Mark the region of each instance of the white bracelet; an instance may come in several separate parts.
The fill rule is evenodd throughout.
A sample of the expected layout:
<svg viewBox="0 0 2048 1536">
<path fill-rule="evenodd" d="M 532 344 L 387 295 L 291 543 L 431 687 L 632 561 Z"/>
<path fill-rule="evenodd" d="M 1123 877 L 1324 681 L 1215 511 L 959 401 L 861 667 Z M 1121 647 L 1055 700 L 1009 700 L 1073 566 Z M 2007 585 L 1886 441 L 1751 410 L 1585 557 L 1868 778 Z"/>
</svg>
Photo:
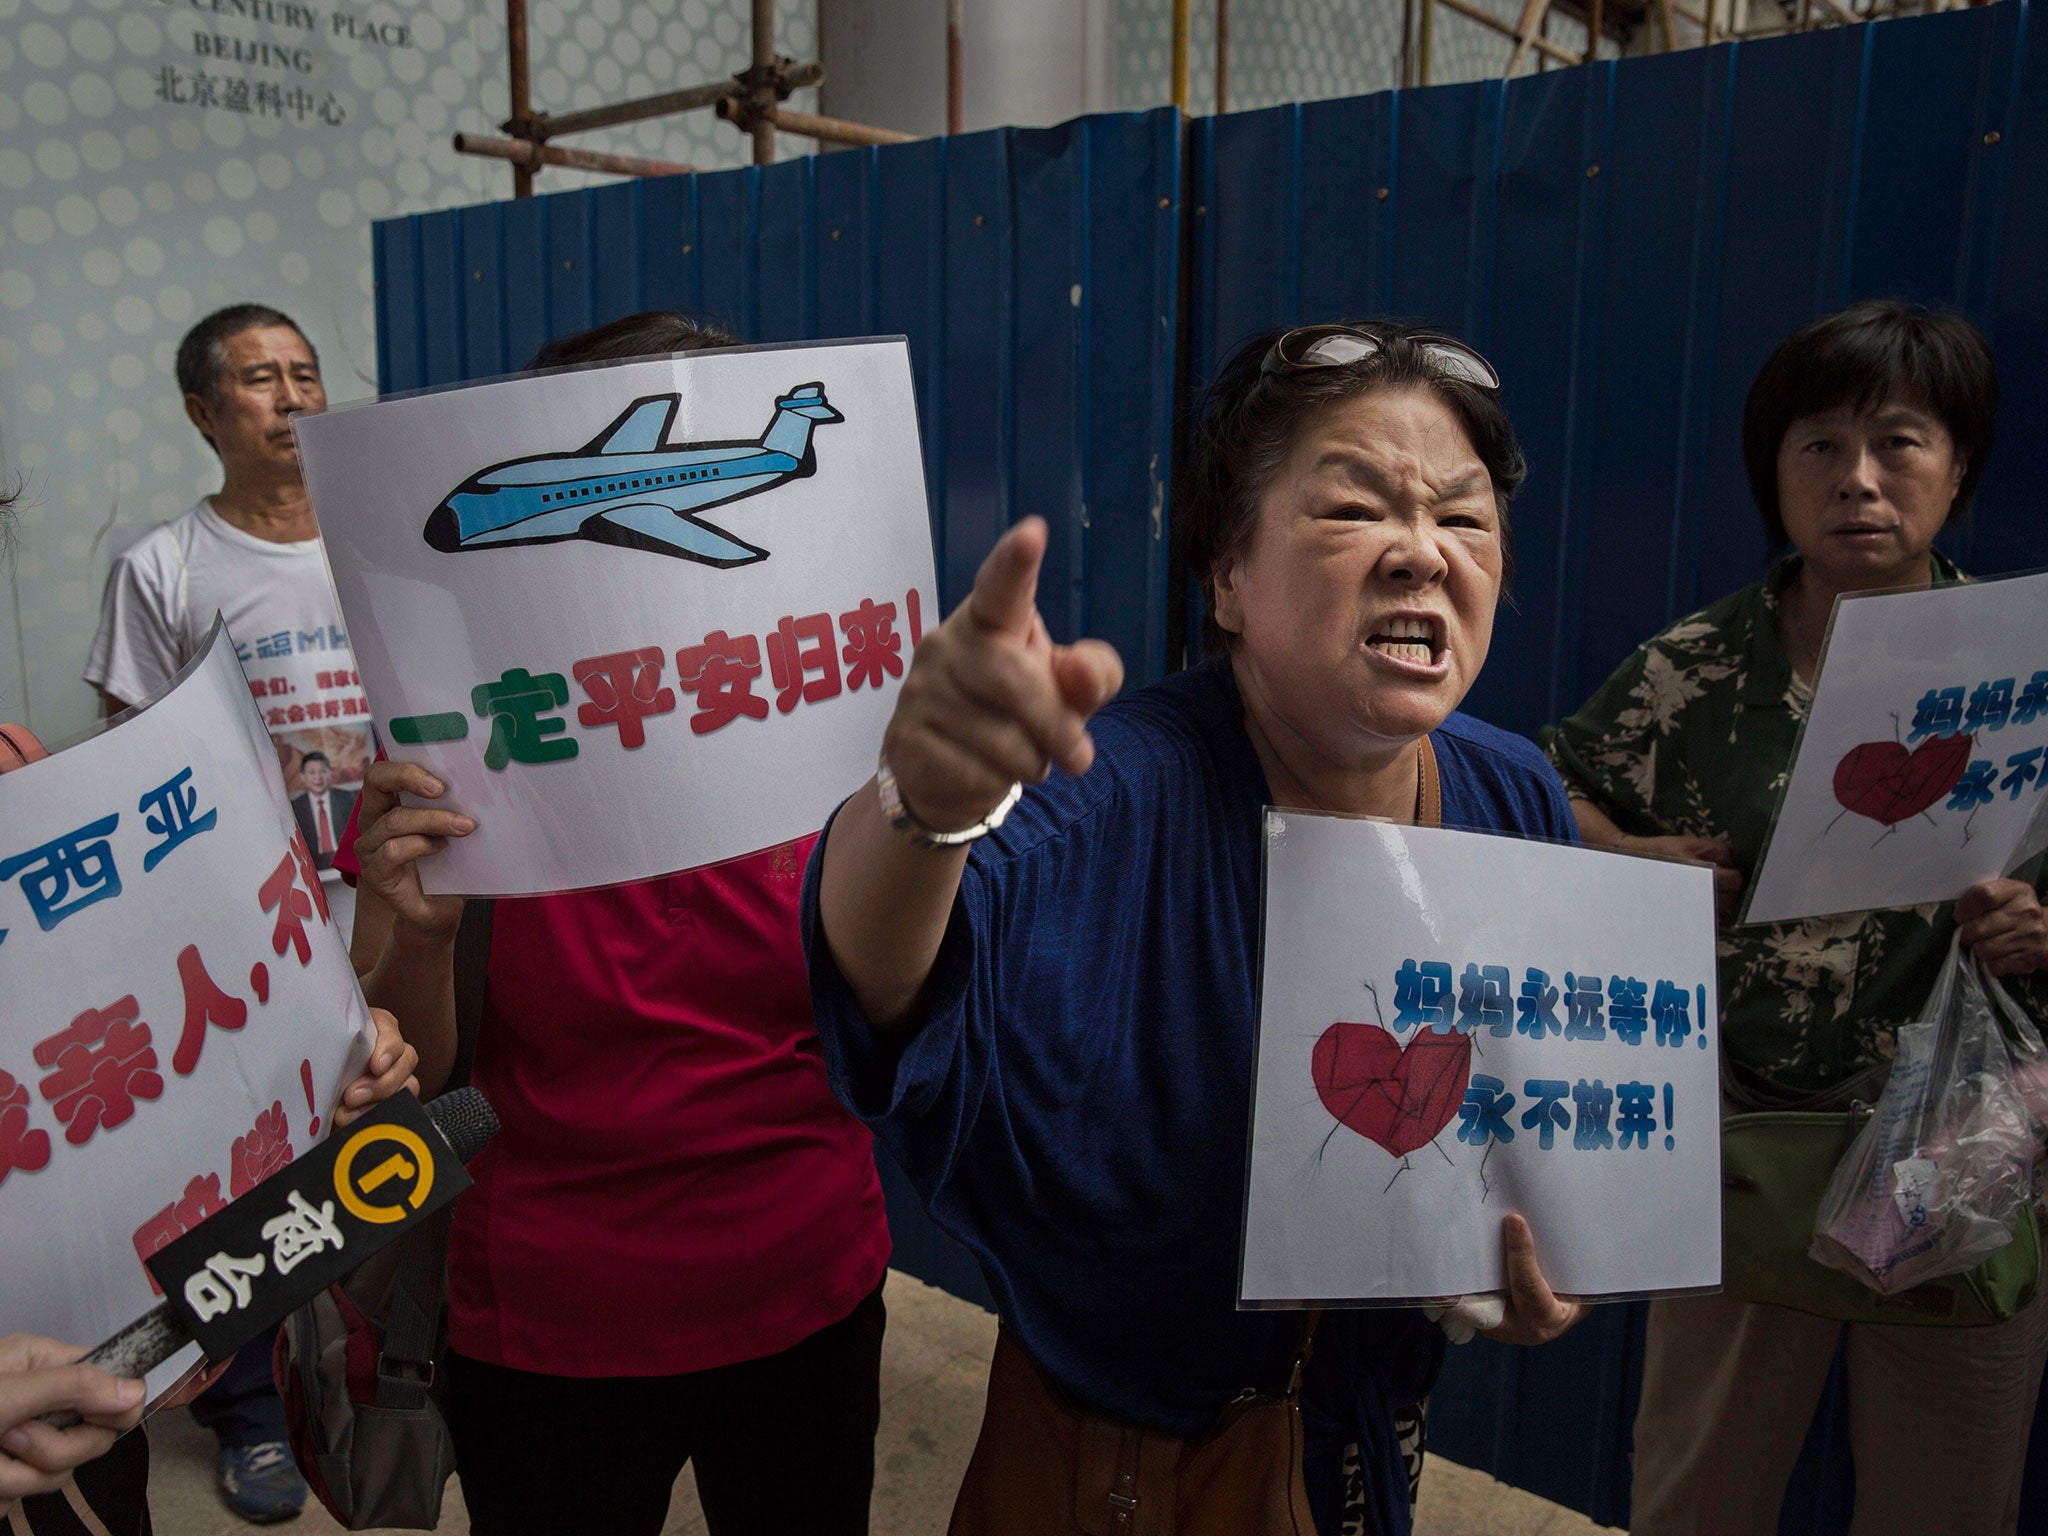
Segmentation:
<svg viewBox="0 0 2048 1536">
<path fill-rule="evenodd" d="M 976 841 L 997 828 L 1021 799 L 1024 788 L 1021 781 L 1015 782 L 994 809 L 977 823 L 956 831 L 941 831 L 930 828 L 917 819 L 904 802 L 896 779 L 885 757 L 878 754 L 876 779 L 881 809 L 890 826 L 915 846 L 942 849 L 957 847 Z"/>
</svg>

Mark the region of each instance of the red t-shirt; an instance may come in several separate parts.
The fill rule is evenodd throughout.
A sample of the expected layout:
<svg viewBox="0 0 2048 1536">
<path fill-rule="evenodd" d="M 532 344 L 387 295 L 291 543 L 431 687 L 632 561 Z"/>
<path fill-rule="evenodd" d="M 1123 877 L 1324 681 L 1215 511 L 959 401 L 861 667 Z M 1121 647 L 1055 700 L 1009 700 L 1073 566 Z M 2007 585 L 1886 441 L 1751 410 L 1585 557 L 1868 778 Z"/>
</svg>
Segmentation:
<svg viewBox="0 0 2048 1536">
<path fill-rule="evenodd" d="M 602 891 L 497 900 L 474 1080 L 497 1112 L 503 1129 L 469 1169 L 476 1184 L 457 1203 L 450 1249 L 451 1345 L 463 1355 L 511 1368 L 570 1377 L 677 1375 L 777 1353 L 844 1317 L 883 1278 L 890 1236 L 868 1131 L 841 1108 L 828 1087 L 811 1009 L 796 913 L 811 838 L 719 865 Z M 353 881 L 356 825 L 352 817 L 335 864 Z"/>
</svg>

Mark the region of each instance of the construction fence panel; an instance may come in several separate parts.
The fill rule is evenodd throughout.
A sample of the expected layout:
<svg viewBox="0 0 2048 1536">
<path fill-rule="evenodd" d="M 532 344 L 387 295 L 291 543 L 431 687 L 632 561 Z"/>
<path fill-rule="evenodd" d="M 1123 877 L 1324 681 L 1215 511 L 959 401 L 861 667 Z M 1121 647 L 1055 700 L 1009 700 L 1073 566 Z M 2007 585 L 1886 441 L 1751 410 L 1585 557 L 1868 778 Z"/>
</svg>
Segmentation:
<svg viewBox="0 0 2048 1536">
<path fill-rule="evenodd" d="M 1234 345 L 1263 328 L 1382 313 L 1412 319 L 1468 339 L 1495 361 L 1531 470 L 1515 511 L 1515 594 L 1469 708 L 1522 733 L 1572 710 L 1632 647 L 1661 624 L 1755 577 L 1769 555 L 1738 450 L 1742 400 L 1768 350 L 1803 321 L 1855 297 L 1896 296 L 1963 307 L 2008 358 L 1999 444 L 1972 525 L 1947 536 L 1958 557 L 1985 573 L 2042 564 L 2048 542 L 2023 490 L 2043 454 L 2048 392 L 2009 364 L 2041 343 L 2048 306 L 2033 275 L 2048 243 L 2042 136 L 2048 129 L 2048 44 L 2023 3 L 1488 81 L 1195 120 L 1190 129 L 1190 373 L 1197 389 Z"/>
<path fill-rule="evenodd" d="M 2004 360 L 1999 441 L 1970 524 L 1944 536 L 1965 567 L 1988 574 L 2048 565 L 2038 488 L 2048 477 L 2048 386 L 2031 366 L 2048 341 L 2048 28 L 2022 3 L 1358 100 L 1311 103 L 1194 122 L 1190 134 L 1189 374 L 1197 388 L 1239 342 L 1265 328 L 1373 315 L 1397 315 L 1467 339 L 1495 362 L 1530 468 L 1514 510 L 1515 591 L 1468 709 L 1525 735 L 1575 709 L 1639 641 L 1677 617 L 1757 577 L 1770 556 L 1739 451 L 1742 401 L 1768 351 L 1801 323 L 1855 298 L 1893 296 L 1960 307 L 1983 327 Z M 1431 1448 L 1616 1525 L 1627 1523 L 1629 1430 L 1642 1372 L 1642 1307 L 1604 1307 L 1568 1340 L 1534 1353 L 1480 1343 L 1452 1352 L 1431 1413 Z M 1831 1385 L 1786 1502 L 1786 1532 L 1846 1531 L 1850 1485 L 1840 1376 Z M 2038 1434 L 2023 1530 L 2048 1519 L 2048 1436 Z"/>
</svg>

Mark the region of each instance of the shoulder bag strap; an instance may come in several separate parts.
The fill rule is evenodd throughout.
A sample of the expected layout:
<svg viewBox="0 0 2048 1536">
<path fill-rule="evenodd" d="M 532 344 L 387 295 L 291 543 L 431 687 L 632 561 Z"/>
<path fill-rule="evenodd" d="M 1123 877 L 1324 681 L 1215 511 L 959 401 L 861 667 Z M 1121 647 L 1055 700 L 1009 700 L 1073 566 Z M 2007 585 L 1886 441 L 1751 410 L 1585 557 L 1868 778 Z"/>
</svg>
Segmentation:
<svg viewBox="0 0 2048 1536">
<path fill-rule="evenodd" d="M 1303 1314 L 1295 1353 L 1290 1366 L 1283 1395 L 1288 1403 L 1298 1402 L 1302 1378 L 1313 1351 L 1313 1342 L 1322 1314 L 1322 1308 L 1313 1308 Z"/>
<path fill-rule="evenodd" d="M 445 1290 L 446 1257 L 452 1212 L 442 1211 L 402 1240 L 392 1287 L 378 1367 L 377 1403 L 382 1407 L 416 1410 L 425 1407 L 433 1381 Z M 471 899 L 466 904 L 455 942 L 453 965 L 457 1041 L 455 1058 L 446 1089 L 470 1083 L 483 1005 L 494 908 L 491 899 Z"/>
<path fill-rule="evenodd" d="M 453 978 L 457 1038 L 455 1058 L 446 1087 L 450 1089 L 470 1084 L 485 995 L 495 902 L 489 898 L 473 898 L 467 901 L 454 945 Z"/>
<path fill-rule="evenodd" d="M 1430 738 L 1426 734 L 1419 741 L 1419 757 L 1420 769 L 1416 821 L 1417 825 L 1434 828 L 1441 826 L 1441 793 L 1437 761 Z"/>
<path fill-rule="evenodd" d="M 444 1210 L 435 1214 L 401 1241 L 377 1367 L 377 1406 L 416 1411 L 425 1407 L 433 1383 L 445 1285 L 445 1264 L 452 1211 Z"/>
</svg>

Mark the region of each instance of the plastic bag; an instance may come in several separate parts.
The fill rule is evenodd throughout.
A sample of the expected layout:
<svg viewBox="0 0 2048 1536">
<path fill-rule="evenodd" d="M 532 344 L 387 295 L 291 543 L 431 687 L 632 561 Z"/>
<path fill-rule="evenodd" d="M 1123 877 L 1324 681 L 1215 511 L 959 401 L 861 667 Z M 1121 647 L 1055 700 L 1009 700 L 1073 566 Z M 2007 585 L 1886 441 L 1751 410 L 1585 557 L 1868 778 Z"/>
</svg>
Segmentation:
<svg viewBox="0 0 2048 1536">
<path fill-rule="evenodd" d="M 2033 1174 L 2043 1155 L 2041 1132 L 2048 1110 L 2048 1053 L 2030 1022 L 1996 983 L 1981 981 L 1974 963 L 1953 944 L 1923 1019 L 1900 1030 L 1891 1073 L 1870 1120 L 1857 1135 L 1823 1193 L 1810 1255 L 1888 1296 L 1975 1266 L 2010 1242 L 2022 1210 L 2033 1197 Z M 2025 1029 L 2010 1044 L 2002 1025 L 2015 1017 Z M 2027 1071 L 2016 1073 L 2015 1050 Z"/>
<path fill-rule="evenodd" d="M 2017 1089 L 2032 1118 L 2034 1134 L 2048 1149 L 2048 1047 L 2036 1025 L 1994 976 L 1979 973 L 1987 994 L 2000 1015 L 2012 1059 Z M 2048 1220 L 2048 1154 L 2033 1165 L 2033 1191 L 2037 1212 Z"/>
</svg>

